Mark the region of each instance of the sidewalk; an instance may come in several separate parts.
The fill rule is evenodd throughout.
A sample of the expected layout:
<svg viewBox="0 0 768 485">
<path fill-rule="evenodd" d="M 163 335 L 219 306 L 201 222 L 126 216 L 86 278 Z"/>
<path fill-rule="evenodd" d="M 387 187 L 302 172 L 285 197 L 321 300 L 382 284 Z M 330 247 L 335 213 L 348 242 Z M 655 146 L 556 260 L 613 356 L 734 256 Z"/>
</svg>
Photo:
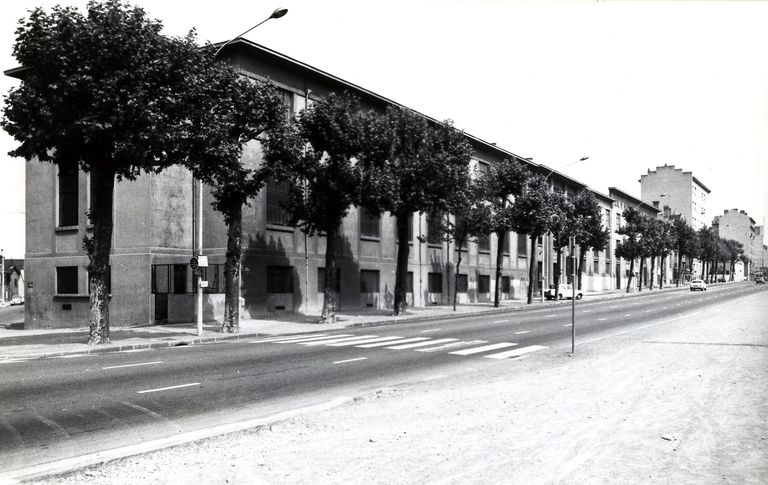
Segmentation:
<svg viewBox="0 0 768 485">
<path fill-rule="evenodd" d="M 222 333 L 218 322 L 206 322 L 203 326 L 203 334 L 198 338 L 195 323 L 188 323 L 123 327 L 112 327 L 110 332 L 112 343 L 107 345 L 88 346 L 85 342 L 88 336 L 88 327 L 60 329 L 23 330 L 23 314 L 17 322 L 0 326 L 0 361 L 58 356 L 72 354 L 85 354 L 123 351 L 150 348 L 200 344 L 247 337 L 279 335 L 336 330 L 351 327 L 361 327 L 405 323 L 424 322 L 438 319 L 500 314 L 543 306 L 570 305 L 570 301 L 542 301 L 537 297 L 532 305 L 527 305 L 524 299 L 504 300 L 500 308 L 494 308 L 491 303 L 478 303 L 458 305 L 456 311 L 447 305 L 428 307 L 410 308 L 405 315 L 394 317 L 390 310 L 357 310 L 353 312 L 340 311 L 337 315 L 337 323 L 318 325 L 319 315 L 294 315 L 288 314 L 272 319 L 241 319 L 239 334 Z M 578 301 L 577 305 L 600 299 L 629 297 L 660 292 L 656 290 L 626 294 L 623 290 L 611 290 L 600 292 L 584 292 L 584 300 Z M 679 288 L 665 287 L 662 291 L 687 291 L 687 285 Z"/>
</svg>

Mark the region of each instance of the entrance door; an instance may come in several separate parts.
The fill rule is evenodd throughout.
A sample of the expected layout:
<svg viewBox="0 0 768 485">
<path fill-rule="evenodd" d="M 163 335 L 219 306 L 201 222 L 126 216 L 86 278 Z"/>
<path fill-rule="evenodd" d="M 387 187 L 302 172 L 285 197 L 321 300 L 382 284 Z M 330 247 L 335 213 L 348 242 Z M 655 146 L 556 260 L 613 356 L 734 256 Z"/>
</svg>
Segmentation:
<svg viewBox="0 0 768 485">
<path fill-rule="evenodd" d="M 616 264 L 616 268 L 615 272 L 616 276 L 616 289 L 620 289 L 622 288 L 621 281 L 621 264 L 617 262 Z"/>
<path fill-rule="evenodd" d="M 168 293 L 155 293 L 155 314 L 154 318 L 156 322 L 163 322 L 167 321 L 168 317 Z"/>
</svg>

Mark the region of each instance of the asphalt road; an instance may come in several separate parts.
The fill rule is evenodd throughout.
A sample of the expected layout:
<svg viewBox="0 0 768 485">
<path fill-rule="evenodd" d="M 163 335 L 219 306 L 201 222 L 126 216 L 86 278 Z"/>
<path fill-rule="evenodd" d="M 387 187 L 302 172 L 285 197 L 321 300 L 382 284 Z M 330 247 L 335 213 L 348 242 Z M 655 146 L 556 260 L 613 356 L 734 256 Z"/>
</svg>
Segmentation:
<svg viewBox="0 0 768 485">
<path fill-rule="evenodd" d="M 262 416 L 320 403 L 342 396 L 355 396 L 390 386 L 416 382 L 458 372 L 482 372 L 486 366 L 506 366 L 515 373 L 515 360 L 549 352 L 569 352 L 571 343 L 571 307 L 569 303 L 495 315 L 417 323 L 349 329 L 278 338 L 254 338 L 207 345 L 29 360 L 0 364 L 0 469 L 11 470 Z M 708 305 L 747 295 L 765 298 L 765 285 L 744 284 L 710 287 L 709 292 L 651 292 L 626 298 L 576 302 L 576 340 L 577 346 L 663 320 L 697 317 Z"/>
</svg>

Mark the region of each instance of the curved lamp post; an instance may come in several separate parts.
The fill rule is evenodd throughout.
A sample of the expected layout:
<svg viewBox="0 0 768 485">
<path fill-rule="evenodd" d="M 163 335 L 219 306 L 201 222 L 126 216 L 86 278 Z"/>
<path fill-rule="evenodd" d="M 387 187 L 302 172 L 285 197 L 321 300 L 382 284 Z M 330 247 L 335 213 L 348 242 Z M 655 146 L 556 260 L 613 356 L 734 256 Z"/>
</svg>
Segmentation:
<svg viewBox="0 0 768 485">
<path fill-rule="evenodd" d="M 198 180 L 197 195 L 197 217 L 193 224 L 197 226 L 196 234 L 197 234 L 194 251 L 198 259 L 202 254 L 202 222 L 203 190 L 203 184 L 202 180 Z M 244 35 L 271 19 L 277 19 L 286 15 L 288 11 L 286 8 L 278 8 L 273 11 L 271 15 L 242 33 L 226 42 L 219 47 L 214 54 L 214 58 L 220 53 L 222 49 Z M 202 283 L 199 279 L 196 291 L 196 319 L 197 335 L 202 337 L 203 329 L 203 288 Z"/>
</svg>

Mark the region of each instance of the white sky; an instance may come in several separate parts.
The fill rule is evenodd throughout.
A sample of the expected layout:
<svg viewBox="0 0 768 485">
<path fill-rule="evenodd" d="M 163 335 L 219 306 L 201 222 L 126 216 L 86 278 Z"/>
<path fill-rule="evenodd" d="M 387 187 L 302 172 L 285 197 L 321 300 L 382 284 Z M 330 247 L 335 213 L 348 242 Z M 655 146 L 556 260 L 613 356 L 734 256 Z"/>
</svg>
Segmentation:
<svg viewBox="0 0 768 485">
<path fill-rule="evenodd" d="M 245 37 L 434 117 L 454 119 L 457 126 L 478 137 L 556 169 L 587 155 L 590 160 L 567 166 L 562 171 L 602 192 L 613 185 L 640 197 L 639 176 L 665 162 L 691 172 L 711 190 L 708 207 L 711 218 L 730 208 L 744 209 L 761 225 L 768 214 L 768 63 L 768 2 L 650 2 L 420 1 L 250 0 L 134 2 L 165 23 L 166 33 L 181 35 L 194 26 L 201 41 L 226 41 L 266 17 L 279 5 L 290 10 L 283 19 L 269 21 Z M 8 257 L 23 257 L 23 225 L 24 195 L 23 162 L 6 156 L 14 142 L 3 132 L 0 137 L 0 244 Z M 16 22 L 33 6 L 85 5 L 86 1 L 17 1 L 0 3 L 0 68 L 4 70 L 17 66 L 11 54 Z M 17 81 L 2 77 L 0 91 L 5 94 Z"/>
</svg>

